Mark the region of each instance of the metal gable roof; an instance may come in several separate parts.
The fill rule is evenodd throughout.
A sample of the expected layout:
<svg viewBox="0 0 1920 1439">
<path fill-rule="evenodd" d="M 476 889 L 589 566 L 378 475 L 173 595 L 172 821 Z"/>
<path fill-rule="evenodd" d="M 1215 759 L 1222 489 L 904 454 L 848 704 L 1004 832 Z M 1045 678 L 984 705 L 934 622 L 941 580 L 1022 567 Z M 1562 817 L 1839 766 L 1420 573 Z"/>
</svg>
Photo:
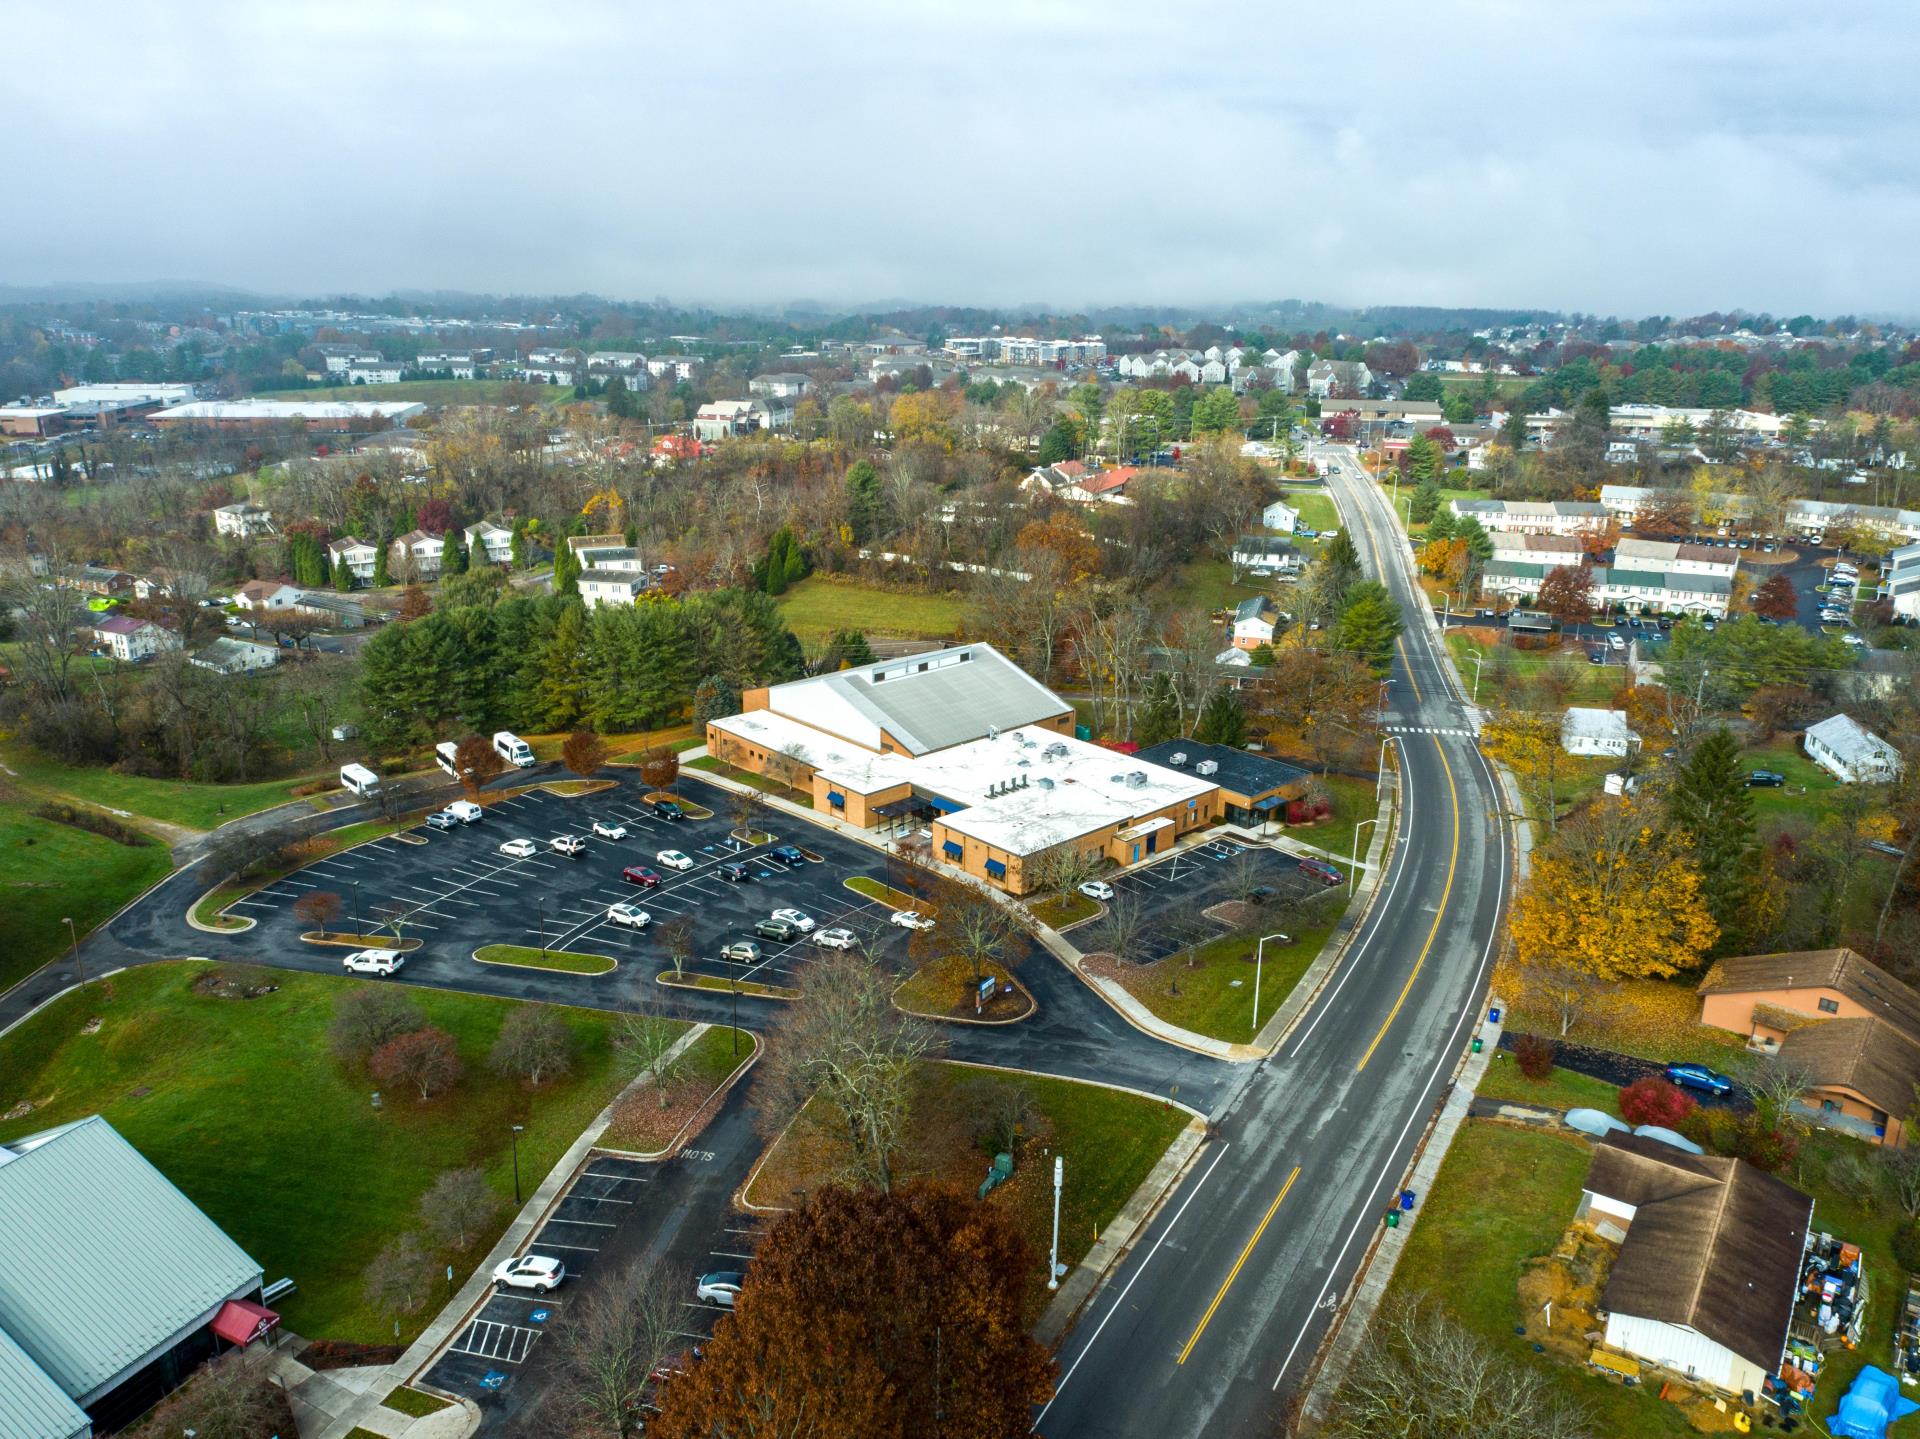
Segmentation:
<svg viewBox="0 0 1920 1439">
<path fill-rule="evenodd" d="M 226 1299 L 260 1284 L 261 1268 L 101 1117 L 94 1116 L 47 1135 L 8 1143 L 0 1171 L 0 1228 L 12 1253 L 43 1256 L 45 1263 L 0 1265 L 0 1326 L 67 1395 L 84 1404 L 111 1380 L 195 1323 L 204 1321 Z"/>
<path fill-rule="evenodd" d="M 78 1439 L 92 1432 L 88 1417 L 5 1332 L 0 1329 L 0 1432 L 12 1439 Z"/>
</svg>

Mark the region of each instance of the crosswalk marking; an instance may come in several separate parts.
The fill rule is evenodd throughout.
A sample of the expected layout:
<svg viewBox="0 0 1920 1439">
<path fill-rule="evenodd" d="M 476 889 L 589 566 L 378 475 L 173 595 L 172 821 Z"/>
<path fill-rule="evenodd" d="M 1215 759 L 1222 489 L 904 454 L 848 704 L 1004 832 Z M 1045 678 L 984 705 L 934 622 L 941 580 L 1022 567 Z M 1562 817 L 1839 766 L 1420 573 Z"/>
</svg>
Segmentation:
<svg viewBox="0 0 1920 1439">
<path fill-rule="evenodd" d="M 1474 732 L 1468 729 L 1454 728 L 1390 725 L 1385 727 L 1386 732 L 1396 734 L 1429 735 L 1448 737 L 1462 737 L 1471 738 L 1475 737 Z"/>
</svg>

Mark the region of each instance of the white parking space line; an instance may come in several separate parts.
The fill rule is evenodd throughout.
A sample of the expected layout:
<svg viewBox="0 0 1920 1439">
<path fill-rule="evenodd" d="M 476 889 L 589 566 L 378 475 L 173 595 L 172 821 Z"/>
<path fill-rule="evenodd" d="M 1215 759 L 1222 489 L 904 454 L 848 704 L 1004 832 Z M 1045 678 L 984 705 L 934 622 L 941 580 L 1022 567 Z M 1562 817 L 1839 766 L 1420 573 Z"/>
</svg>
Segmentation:
<svg viewBox="0 0 1920 1439">
<path fill-rule="evenodd" d="M 292 885 L 298 888 L 307 889 L 317 888 L 319 886 L 306 882 L 289 878 L 280 882 Z"/>
<path fill-rule="evenodd" d="M 577 1245 L 572 1245 L 546 1239 L 543 1230 L 541 1236 L 534 1242 L 547 1248 L 563 1249 L 591 1253 L 598 1253 L 600 1248 Z"/>
<path fill-rule="evenodd" d="M 232 907 L 256 907 L 270 909 L 276 907 L 270 904 L 260 903 L 256 901 L 243 899 L 230 902 Z"/>
<path fill-rule="evenodd" d="M 550 1223 L 561 1223 L 613 1228 L 619 1226 L 613 1222 L 578 1219 L 556 1214 Z M 592 1202 L 587 1196 L 570 1194 L 567 1198 L 578 1198 L 585 1202 Z"/>
<path fill-rule="evenodd" d="M 741 1253 L 717 1250 L 708 1252 L 713 1257 L 748 1260 L 753 1260 L 757 1256 L 752 1253 Z"/>
</svg>

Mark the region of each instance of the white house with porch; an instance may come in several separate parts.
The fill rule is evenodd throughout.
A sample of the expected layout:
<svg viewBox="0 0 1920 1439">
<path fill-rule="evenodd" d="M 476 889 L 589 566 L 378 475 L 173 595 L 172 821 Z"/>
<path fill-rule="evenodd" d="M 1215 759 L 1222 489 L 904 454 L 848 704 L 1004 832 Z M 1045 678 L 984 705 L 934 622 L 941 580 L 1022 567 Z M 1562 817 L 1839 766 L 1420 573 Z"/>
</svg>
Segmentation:
<svg viewBox="0 0 1920 1439">
<path fill-rule="evenodd" d="M 1842 712 L 1809 727 L 1803 735 L 1803 747 L 1807 756 L 1843 783 L 1886 783 L 1898 778 L 1903 766 L 1898 749 Z"/>
</svg>

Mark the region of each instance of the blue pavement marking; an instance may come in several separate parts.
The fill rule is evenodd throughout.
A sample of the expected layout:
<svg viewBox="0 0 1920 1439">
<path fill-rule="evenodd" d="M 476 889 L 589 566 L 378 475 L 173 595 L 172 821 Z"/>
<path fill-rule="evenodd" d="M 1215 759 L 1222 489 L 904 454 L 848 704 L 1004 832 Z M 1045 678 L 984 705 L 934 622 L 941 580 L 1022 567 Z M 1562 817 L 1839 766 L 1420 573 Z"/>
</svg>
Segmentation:
<svg viewBox="0 0 1920 1439">
<path fill-rule="evenodd" d="M 496 1390 L 502 1388 L 508 1376 L 505 1372 L 489 1370 L 479 1382 L 482 1388 Z"/>
</svg>

